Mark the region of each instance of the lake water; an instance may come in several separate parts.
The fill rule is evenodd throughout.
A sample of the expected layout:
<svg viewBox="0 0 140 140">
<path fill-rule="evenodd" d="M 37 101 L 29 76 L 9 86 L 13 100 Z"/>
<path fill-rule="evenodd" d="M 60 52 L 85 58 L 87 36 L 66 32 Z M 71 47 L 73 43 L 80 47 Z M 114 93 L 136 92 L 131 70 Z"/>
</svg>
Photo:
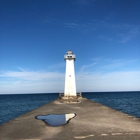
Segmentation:
<svg viewBox="0 0 140 140">
<path fill-rule="evenodd" d="M 39 107 L 58 98 L 59 93 L 52 93 L 50 94 L 23 94 L 5 95 L 0 95 L 0 125 L 2 125 L 4 123 L 30 111 Z M 139 91 L 137 92 L 86 92 L 82 93 L 83 97 L 85 97 L 93 101 L 97 102 L 115 109 L 126 113 L 136 117 L 139 118 L 140 118 L 140 93 Z"/>
</svg>

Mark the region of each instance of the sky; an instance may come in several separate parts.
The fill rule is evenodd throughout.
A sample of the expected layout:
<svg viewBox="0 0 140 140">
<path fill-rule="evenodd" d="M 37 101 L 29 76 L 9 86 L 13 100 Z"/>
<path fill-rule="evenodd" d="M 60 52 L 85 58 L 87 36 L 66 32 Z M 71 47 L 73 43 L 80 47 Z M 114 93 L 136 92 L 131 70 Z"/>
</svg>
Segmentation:
<svg viewBox="0 0 140 140">
<path fill-rule="evenodd" d="M 76 60 L 74 63 L 75 67 L 76 83 L 77 92 L 89 92 L 112 91 L 140 91 L 140 7 L 140 0 L 0 0 L 0 94 L 25 93 L 55 93 L 64 92 L 65 74 L 65 68 L 66 64 L 63 57 L 70 48 L 76 56 Z"/>
</svg>

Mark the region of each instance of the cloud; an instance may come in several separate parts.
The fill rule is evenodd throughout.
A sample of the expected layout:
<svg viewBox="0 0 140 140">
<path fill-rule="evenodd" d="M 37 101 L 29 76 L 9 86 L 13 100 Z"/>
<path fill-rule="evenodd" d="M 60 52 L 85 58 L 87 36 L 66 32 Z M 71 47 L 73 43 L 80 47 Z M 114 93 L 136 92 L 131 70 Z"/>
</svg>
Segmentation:
<svg viewBox="0 0 140 140">
<path fill-rule="evenodd" d="M 137 63 L 138 60 L 128 60 L 118 59 L 114 60 L 110 59 L 106 59 L 104 60 L 100 58 L 93 58 L 94 63 L 93 61 L 91 64 L 81 66 L 80 70 L 76 72 L 76 78 L 77 92 L 92 91 L 90 92 L 97 91 L 117 91 L 136 90 L 136 91 L 140 90 L 140 71 L 138 67 L 132 70 L 129 67 L 129 70 L 127 69 L 122 69 L 123 67 L 126 68 L 127 64 L 128 65 L 132 68 L 132 64 Z M 18 70 L 14 71 L 1 71 L 0 74 L 0 94 L 7 93 L 43 93 L 62 92 L 64 91 L 65 73 L 58 72 L 54 72 L 42 71 L 43 70 L 37 71 L 26 70 L 24 69 L 19 67 Z M 95 71 L 95 66 L 98 70 Z M 56 66 L 57 68 L 57 64 L 53 66 L 55 67 Z M 116 68 L 120 68 L 120 69 L 116 69 Z"/>
<path fill-rule="evenodd" d="M 125 43 L 130 41 L 136 38 L 140 33 L 140 26 L 135 24 L 129 24 L 125 23 L 121 24 L 115 23 L 110 22 L 107 18 L 107 20 L 103 18 L 104 19 L 98 20 L 100 19 L 90 19 L 87 21 L 83 23 L 82 24 L 79 17 L 79 20 L 76 20 L 76 22 L 72 21 L 67 22 L 63 22 L 63 26 L 69 28 L 78 29 L 82 32 L 86 33 L 93 32 L 91 33 L 96 33 L 97 37 L 101 40 L 107 41 L 108 42 L 112 42 L 116 41 L 118 42 Z M 102 28 L 104 32 L 100 32 L 100 31 Z M 107 31 L 104 31 L 105 30 Z"/>
<path fill-rule="evenodd" d="M 91 61 L 97 62 L 101 60 L 101 57 L 95 57 L 90 59 L 93 60 Z"/>
<path fill-rule="evenodd" d="M 54 79 L 57 77 L 57 78 L 61 78 L 62 75 L 60 73 L 56 72 L 49 72 L 39 71 L 41 72 L 37 71 L 39 72 L 33 71 L 7 71 L 3 73 L 0 75 L 2 77 L 7 77 L 19 79 L 30 81 L 38 81 L 46 79 L 44 80 L 50 80 L 51 77 L 52 81 Z"/>
<path fill-rule="evenodd" d="M 21 71 L 9 71 L 1 72 L 0 74 L 0 78 L 2 79 L 0 82 L 0 93 L 28 93 L 45 92 L 60 92 L 58 91 L 62 92 L 63 90 L 64 78 L 64 74 L 59 72 L 55 72 L 39 71 L 26 71 L 22 69 Z"/>
<path fill-rule="evenodd" d="M 121 38 L 120 39 L 121 41 L 119 42 L 125 43 L 131 40 L 137 36 L 140 32 L 140 27 L 134 27 L 132 28 L 125 33 L 118 34 L 117 36 Z"/>
<path fill-rule="evenodd" d="M 88 26 L 86 24 L 82 24 L 74 22 L 68 22 L 64 23 L 65 28 L 66 27 L 73 28 L 82 28 Z"/>
<path fill-rule="evenodd" d="M 140 27 L 139 25 L 127 24 L 116 24 L 104 23 L 104 24 L 106 27 L 114 29 L 114 38 L 116 34 L 117 38 L 118 36 L 119 42 L 124 43 L 125 43 L 133 39 L 139 34 L 140 34 Z M 107 38 L 103 37 L 103 39 L 107 39 L 105 40 L 110 41 L 110 39 L 108 36 Z"/>
<path fill-rule="evenodd" d="M 94 91 L 130 91 L 140 91 L 140 85 L 139 87 L 140 81 L 140 71 L 120 71 L 118 72 L 111 72 L 107 73 L 95 72 L 83 74 L 84 73 L 79 73 L 76 78 L 77 78 L 77 90 L 80 91 L 84 92 L 89 91 L 93 92 Z"/>
<path fill-rule="evenodd" d="M 91 64 L 81 66 L 80 71 L 81 72 L 85 72 L 85 71 L 89 72 L 97 70 L 102 72 L 115 71 L 122 70 L 122 69 L 124 70 L 128 68 L 128 69 L 132 68 L 130 69 L 134 68 L 135 64 L 136 66 L 139 61 L 139 59 L 102 59 L 101 57 L 97 57 L 95 58 L 90 59 L 93 61 Z M 137 67 L 138 69 L 138 66 Z"/>
<path fill-rule="evenodd" d="M 48 67 L 50 69 L 59 69 L 65 67 L 65 63 L 64 62 L 60 62 L 62 63 L 55 64 Z"/>
<path fill-rule="evenodd" d="M 123 68 L 124 66 L 127 67 L 125 66 L 130 65 L 137 61 L 137 59 L 128 60 L 120 59 L 113 59 L 115 60 L 109 59 L 105 59 L 107 60 L 101 60 L 105 62 L 105 65 L 104 65 L 100 68 L 105 69 L 110 69 L 119 68 Z"/>
<path fill-rule="evenodd" d="M 87 70 L 86 69 L 91 67 L 95 65 L 97 63 L 92 63 L 88 65 L 83 65 L 80 70 L 81 71 Z"/>
<path fill-rule="evenodd" d="M 104 60 L 100 58 L 93 58 L 93 61 L 97 62 L 96 65 L 94 63 L 90 63 L 92 64 L 82 66 L 80 71 L 76 73 L 77 83 L 77 89 L 79 92 L 88 91 L 129 91 L 139 91 L 140 89 L 140 85 L 139 87 L 140 81 L 140 72 L 139 68 L 136 68 L 132 70 L 129 68 L 127 67 L 133 67 L 134 62 L 135 63 L 137 63 L 138 60 L 136 59 L 132 60 L 116 59 L 104 59 Z M 95 69 L 96 66 L 96 71 Z"/>
<path fill-rule="evenodd" d="M 20 75 L 19 73 L 14 71 L 13 71 L 2 73 L 0 77 L 8 78 L 11 80 L 6 80 L 0 81 L 0 93 L 40 93 L 63 92 L 64 86 L 64 74 L 60 73 L 54 73 L 56 72 L 51 73 L 45 72 L 20 72 Z M 136 90 L 140 90 L 140 85 L 139 87 L 140 81 L 140 71 L 120 71 L 104 73 L 100 72 L 91 72 L 83 71 L 85 72 L 80 72 L 76 73 L 77 92 L 96 91 L 117 91 Z"/>
<path fill-rule="evenodd" d="M 98 38 L 99 38 L 106 41 L 112 41 L 116 40 L 122 43 L 125 43 L 133 39 L 139 35 L 140 33 L 140 26 L 138 25 L 130 24 L 122 23 L 124 24 L 109 23 L 108 21 L 104 20 L 97 20 L 93 21 L 93 24 L 88 24 L 90 25 L 87 27 L 91 26 L 91 28 L 96 28 L 96 31 L 100 30 L 99 29 L 104 27 L 105 28 L 110 32 L 110 34 L 107 32 L 103 34 L 99 35 L 98 34 Z"/>
</svg>

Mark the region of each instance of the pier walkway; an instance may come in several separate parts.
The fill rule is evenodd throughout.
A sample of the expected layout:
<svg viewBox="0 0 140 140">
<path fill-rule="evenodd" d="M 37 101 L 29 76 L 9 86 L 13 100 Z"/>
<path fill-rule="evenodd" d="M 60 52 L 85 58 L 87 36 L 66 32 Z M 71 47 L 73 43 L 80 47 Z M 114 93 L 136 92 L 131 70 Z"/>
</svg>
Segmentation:
<svg viewBox="0 0 140 140">
<path fill-rule="evenodd" d="M 68 103 L 70 104 L 62 103 L 59 100 L 59 99 L 49 103 L 41 107 L 23 115 L 11 121 L 0 126 L 0 140 L 140 140 L 140 119 L 133 117 L 105 106 L 91 101 L 84 98 L 80 99 L 80 103 Z M 61 114 L 68 113 L 76 113 L 76 117 L 72 119 L 69 123 L 58 127 L 52 127 L 48 125 L 41 120 L 34 119 L 36 118 L 34 117 L 38 115 L 55 114 Z"/>
</svg>

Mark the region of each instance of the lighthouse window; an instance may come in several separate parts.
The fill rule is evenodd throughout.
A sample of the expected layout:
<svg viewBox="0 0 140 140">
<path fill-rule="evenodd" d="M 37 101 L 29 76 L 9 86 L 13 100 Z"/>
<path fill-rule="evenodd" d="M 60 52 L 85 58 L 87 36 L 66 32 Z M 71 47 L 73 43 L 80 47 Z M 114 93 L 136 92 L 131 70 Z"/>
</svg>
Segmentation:
<svg viewBox="0 0 140 140">
<path fill-rule="evenodd" d="M 71 77 L 71 75 L 68 76 Z"/>
</svg>

